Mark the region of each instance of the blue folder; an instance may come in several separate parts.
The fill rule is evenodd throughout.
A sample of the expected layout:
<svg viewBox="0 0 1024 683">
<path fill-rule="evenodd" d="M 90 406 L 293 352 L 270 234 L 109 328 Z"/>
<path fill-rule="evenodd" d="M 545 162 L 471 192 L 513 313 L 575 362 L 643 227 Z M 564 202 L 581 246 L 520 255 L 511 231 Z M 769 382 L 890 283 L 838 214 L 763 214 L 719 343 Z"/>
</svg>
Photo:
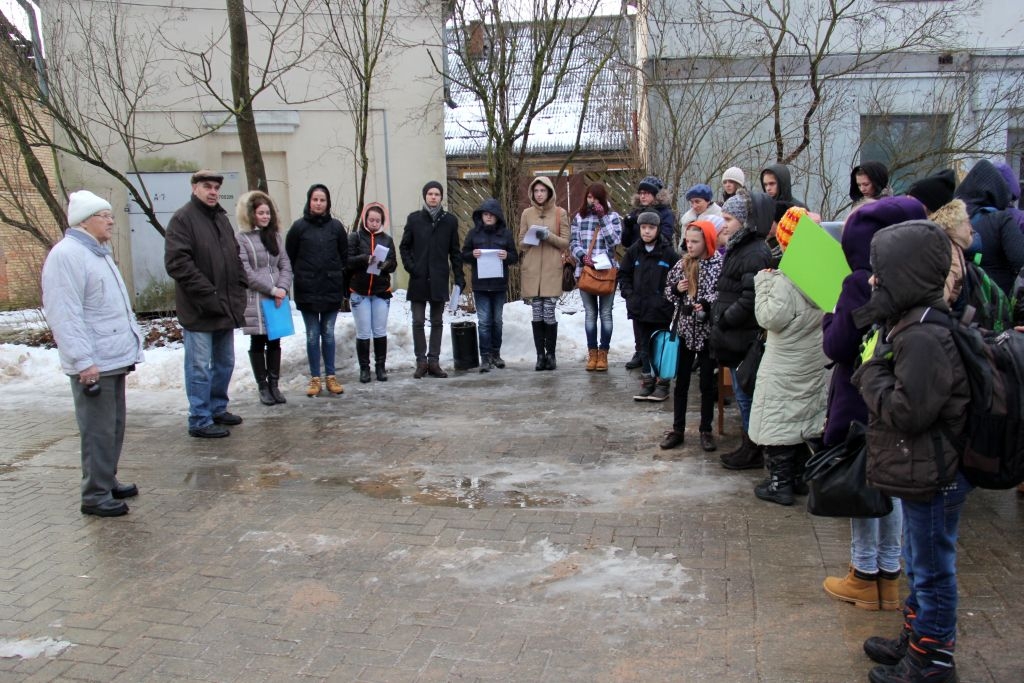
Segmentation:
<svg viewBox="0 0 1024 683">
<path fill-rule="evenodd" d="M 271 298 L 262 298 L 261 303 L 268 339 L 274 340 L 294 334 L 294 328 L 289 297 L 285 296 L 279 307 L 275 305 L 275 300 Z"/>
</svg>

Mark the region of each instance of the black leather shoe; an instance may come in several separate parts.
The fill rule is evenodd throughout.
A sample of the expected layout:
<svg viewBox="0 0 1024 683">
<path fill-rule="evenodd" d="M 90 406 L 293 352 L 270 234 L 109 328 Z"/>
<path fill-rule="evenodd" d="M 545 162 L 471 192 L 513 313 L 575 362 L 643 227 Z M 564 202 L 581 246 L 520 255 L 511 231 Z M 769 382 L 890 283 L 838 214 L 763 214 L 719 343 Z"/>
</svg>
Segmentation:
<svg viewBox="0 0 1024 683">
<path fill-rule="evenodd" d="M 212 416 L 214 423 L 221 425 L 228 425 L 232 426 L 241 424 L 243 421 L 242 417 L 226 411 L 223 413 Z"/>
<path fill-rule="evenodd" d="M 717 447 L 715 440 L 710 432 L 700 432 L 700 441 L 702 449 L 707 452 L 715 451 Z"/>
<path fill-rule="evenodd" d="M 104 517 L 116 517 L 126 515 L 129 511 L 128 505 L 121 503 L 117 506 L 108 508 L 97 506 L 92 506 L 82 505 L 80 509 L 82 514 Z"/>
<path fill-rule="evenodd" d="M 213 423 L 200 428 L 189 429 L 189 435 L 194 437 L 207 438 L 220 438 L 230 436 L 230 431 L 224 426 Z"/>
<path fill-rule="evenodd" d="M 629 361 L 626 362 L 625 367 L 628 370 L 636 369 L 642 367 L 642 361 L 639 352 L 636 352 Z"/>
<path fill-rule="evenodd" d="M 684 433 L 671 430 L 665 433 L 664 438 L 660 444 L 660 448 L 666 450 L 675 448 L 683 444 L 684 440 Z"/>
<path fill-rule="evenodd" d="M 137 496 L 139 492 L 137 486 L 134 484 L 125 484 L 118 484 L 111 490 L 112 497 L 119 500 Z"/>
</svg>

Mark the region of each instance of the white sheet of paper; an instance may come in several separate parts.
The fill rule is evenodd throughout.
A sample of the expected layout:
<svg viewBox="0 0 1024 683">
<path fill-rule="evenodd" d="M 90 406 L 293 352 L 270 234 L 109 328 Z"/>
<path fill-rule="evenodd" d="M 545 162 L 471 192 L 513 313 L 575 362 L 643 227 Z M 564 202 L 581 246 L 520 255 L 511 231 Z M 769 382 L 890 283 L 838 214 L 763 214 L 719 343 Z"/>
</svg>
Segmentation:
<svg viewBox="0 0 1024 683">
<path fill-rule="evenodd" d="M 391 249 L 383 245 L 376 245 L 373 254 L 375 258 L 374 262 L 367 267 L 366 273 L 376 275 L 380 273 L 380 263 L 385 261 Z"/>
<path fill-rule="evenodd" d="M 536 245 L 540 244 L 540 240 L 537 234 L 538 230 L 543 228 L 545 226 L 530 225 L 523 239 L 523 243 L 530 245 Z"/>
<path fill-rule="evenodd" d="M 609 257 L 606 253 L 600 253 L 592 257 L 594 268 L 598 270 L 603 270 L 612 268 L 612 264 Z"/>
<path fill-rule="evenodd" d="M 459 301 L 462 291 L 458 285 L 454 285 L 451 294 L 448 305 L 448 308 L 451 313 L 454 313 L 458 309 Z"/>
<path fill-rule="evenodd" d="M 477 276 L 482 279 L 503 277 L 504 273 L 501 259 L 499 259 L 498 254 L 499 250 L 493 249 L 483 249 L 477 261 Z"/>
</svg>

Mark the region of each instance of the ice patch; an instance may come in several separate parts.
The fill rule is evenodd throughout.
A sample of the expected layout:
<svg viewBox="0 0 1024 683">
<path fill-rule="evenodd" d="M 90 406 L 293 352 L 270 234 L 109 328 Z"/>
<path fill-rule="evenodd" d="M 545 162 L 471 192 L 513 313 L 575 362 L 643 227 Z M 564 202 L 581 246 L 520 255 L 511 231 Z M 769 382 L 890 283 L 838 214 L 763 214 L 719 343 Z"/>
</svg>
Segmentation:
<svg viewBox="0 0 1024 683">
<path fill-rule="evenodd" d="M 74 645 L 70 641 L 56 640 L 47 636 L 33 639 L 13 641 L 9 640 L 0 640 L 0 658 L 8 658 L 19 657 L 23 659 L 33 659 L 40 656 L 55 657 Z"/>
<path fill-rule="evenodd" d="M 303 555 L 314 555 L 334 550 L 348 543 L 349 539 L 317 534 L 295 535 L 278 532 L 248 531 L 239 539 L 239 543 L 254 543 L 265 553 L 283 553 Z"/>
</svg>

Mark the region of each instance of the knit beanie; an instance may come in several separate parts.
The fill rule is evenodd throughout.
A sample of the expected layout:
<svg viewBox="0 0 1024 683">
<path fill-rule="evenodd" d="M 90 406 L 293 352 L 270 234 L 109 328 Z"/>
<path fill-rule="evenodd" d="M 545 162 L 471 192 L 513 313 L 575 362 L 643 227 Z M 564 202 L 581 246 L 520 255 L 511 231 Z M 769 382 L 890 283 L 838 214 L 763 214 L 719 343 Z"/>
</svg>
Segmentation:
<svg viewBox="0 0 1024 683">
<path fill-rule="evenodd" d="M 88 218 L 101 211 L 112 211 L 111 204 L 104 199 L 86 190 L 81 190 L 70 194 L 67 216 L 68 218 L 68 225 L 73 227 L 79 225 Z"/>
<path fill-rule="evenodd" d="M 424 185 L 422 191 L 422 196 L 425 201 L 428 190 L 432 189 L 436 189 L 440 191 L 443 199 L 444 195 L 444 189 L 442 185 L 437 181 L 431 180 Z"/>
<path fill-rule="evenodd" d="M 638 192 L 646 190 L 655 196 L 664 186 L 663 182 L 658 178 L 652 175 L 644 178 L 638 185 Z"/>
<path fill-rule="evenodd" d="M 776 239 L 783 251 L 787 249 L 800 218 L 808 213 L 805 208 L 795 206 L 788 209 L 782 218 L 778 223 L 776 230 Z"/>
<path fill-rule="evenodd" d="M 918 180 L 911 185 L 906 194 L 919 200 L 927 209 L 929 213 L 936 211 L 953 200 L 956 183 L 956 177 L 953 171 L 949 169 L 945 169 L 934 174 Z"/>
<path fill-rule="evenodd" d="M 722 181 L 731 180 L 737 183 L 741 186 L 745 187 L 745 176 L 743 171 L 738 167 L 733 166 L 727 169 L 723 174 L 721 179 Z"/>
<path fill-rule="evenodd" d="M 722 214 L 729 214 L 739 222 L 741 227 L 746 225 L 748 215 L 748 211 L 746 197 L 741 194 L 737 194 L 726 201 L 722 207 Z"/>
<path fill-rule="evenodd" d="M 710 222 L 714 228 L 717 233 L 721 232 L 724 226 L 725 222 L 721 215 L 709 214 L 704 216 L 699 220 L 703 221 Z"/>
<path fill-rule="evenodd" d="M 688 201 L 695 198 L 702 199 L 705 201 L 710 202 L 713 197 L 713 192 L 711 187 L 706 184 L 696 184 L 687 191 L 684 198 Z"/>
<path fill-rule="evenodd" d="M 660 215 L 656 212 L 650 211 L 646 211 L 639 214 L 637 220 L 637 225 L 645 225 L 660 226 Z"/>
</svg>

